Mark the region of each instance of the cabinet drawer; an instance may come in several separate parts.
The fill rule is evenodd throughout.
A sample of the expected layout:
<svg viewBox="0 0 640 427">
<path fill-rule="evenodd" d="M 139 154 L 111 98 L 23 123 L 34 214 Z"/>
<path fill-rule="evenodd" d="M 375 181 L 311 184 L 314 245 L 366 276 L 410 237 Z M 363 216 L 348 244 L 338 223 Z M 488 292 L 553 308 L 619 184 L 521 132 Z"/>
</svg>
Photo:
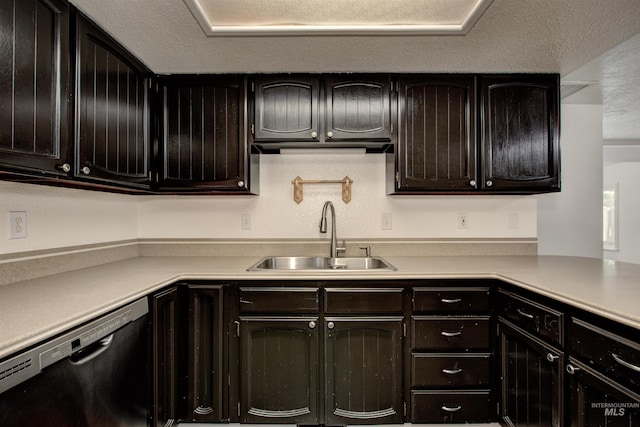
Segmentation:
<svg viewBox="0 0 640 427">
<path fill-rule="evenodd" d="M 412 360 L 411 387 L 446 387 L 451 386 L 455 387 L 464 386 L 489 387 L 490 383 L 489 377 L 490 367 L 488 353 L 476 354 L 457 354 L 423 353 L 413 353 L 411 356 Z"/>
<path fill-rule="evenodd" d="M 489 390 L 471 391 L 459 391 L 451 392 L 434 390 L 436 391 L 411 391 L 411 421 L 414 423 L 449 423 L 490 422 L 489 405 Z"/>
<path fill-rule="evenodd" d="M 411 339 L 412 348 L 417 349 L 485 349 L 489 347 L 489 316 L 447 317 L 423 316 L 412 316 Z"/>
<path fill-rule="evenodd" d="M 472 312 L 488 312 L 490 308 L 489 288 L 469 288 L 459 287 L 451 288 L 425 287 L 423 288 L 414 288 L 413 295 L 413 311 L 417 313 L 420 312 L 427 312 L 432 313 L 436 312 L 449 313 L 455 312 L 459 313 Z"/>
<path fill-rule="evenodd" d="M 499 294 L 498 314 L 510 320 L 526 330 L 559 344 L 564 345 L 563 330 L 563 313 L 516 295 L 501 290 Z"/>
<path fill-rule="evenodd" d="M 403 313 L 403 290 L 400 288 L 361 289 L 355 288 L 327 288 L 325 291 L 325 313 L 332 314 L 386 313 Z"/>
<path fill-rule="evenodd" d="M 265 313 L 286 314 L 309 313 L 318 313 L 319 309 L 319 288 L 306 288 L 284 287 L 280 288 L 264 287 L 242 287 L 240 290 L 240 313 Z"/>
<path fill-rule="evenodd" d="M 616 335 L 578 319 L 572 319 L 571 330 L 571 346 L 573 353 L 595 369 L 620 382 L 631 387 L 636 391 L 640 390 L 640 343 Z"/>
</svg>

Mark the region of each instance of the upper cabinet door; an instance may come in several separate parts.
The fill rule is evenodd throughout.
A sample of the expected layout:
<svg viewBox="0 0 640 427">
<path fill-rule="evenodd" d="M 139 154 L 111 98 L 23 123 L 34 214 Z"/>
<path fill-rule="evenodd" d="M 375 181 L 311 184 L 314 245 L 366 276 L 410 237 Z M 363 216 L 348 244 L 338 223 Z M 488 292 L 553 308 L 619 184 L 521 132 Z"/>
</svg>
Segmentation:
<svg viewBox="0 0 640 427">
<path fill-rule="evenodd" d="M 399 134 L 397 148 L 397 174 L 396 185 L 399 192 L 438 192 L 456 190 L 476 190 L 475 77 L 437 76 L 401 78 L 399 82 Z"/>
<path fill-rule="evenodd" d="M 4 169 L 43 174 L 65 174 L 70 170 L 69 129 L 68 106 L 70 101 L 69 70 L 70 66 L 69 45 L 69 5 L 63 0 L 1 0 L 0 8 L 0 163 Z"/>
<path fill-rule="evenodd" d="M 560 190 L 559 175 L 560 160 L 559 145 L 559 75 L 529 75 L 527 76 L 491 76 L 481 79 L 482 113 L 482 163 L 483 175 L 481 185 L 485 190 L 502 190 L 519 192 L 556 191 Z"/>
<path fill-rule="evenodd" d="M 249 186 L 249 177 L 248 156 L 245 130 L 245 81 L 242 76 L 227 78 L 213 77 L 168 77 L 160 80 L 160 89 L 163 102 L 162 130 L 160 131 L 162 152 L 158 188 L 162 191 L 236 191 L 247 193 Z"/>
<path fill-rule="evenodd" d="M 77 153 L 76 176 L 92 181 L 121 184 L 127 186 L 149 188 L 150 144 L 148 87 L 149 71 L 110 37 L 78 13 L 77 23 L 76 96 L 76 135 Z"/>
<path fill-rule="evenodd" d="M 345 77 L 329 77 L 326 81 L 326 91 L 325 130 L 324 139 L 328 142 L 333 141 L 356 140 L 366 140 L 389 141 L 391 137 L 390 82 L 390 76 L 364 76 L 360 79 L 351 76 Z"/>
<path fill-rule="evenodd" d="M 314 77 L 257 77 L 254 82 L 255 98 L 255 121 L 254 140 L 273 141 L 319 141 L 319 110 L 319 79 Z"/>
</svg>

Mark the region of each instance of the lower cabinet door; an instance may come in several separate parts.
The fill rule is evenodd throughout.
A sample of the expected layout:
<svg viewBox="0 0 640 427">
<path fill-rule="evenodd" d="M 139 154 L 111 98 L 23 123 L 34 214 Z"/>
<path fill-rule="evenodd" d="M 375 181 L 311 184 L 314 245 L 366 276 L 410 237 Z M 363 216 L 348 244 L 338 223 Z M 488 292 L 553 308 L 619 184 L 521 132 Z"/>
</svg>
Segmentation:
<svg viewBox="0 0 640 427">
<path fill-rule="evenodd" d="M 325 317 L 326 358 L 325 425 L 399 423 L 403 423 L 402 396 L 402 317 L 379 317 Z"/>
<path fill-rule="evenodd" d="M 411 392 L 411 422 L 416 423 L 451 423 L 490 422 L 490 407 L 489 390 L 452 391 L 432 390 L 415 390 Z"/>
<path fill-rule="evenodd" d="M 501 360 L 502 376 L 502 393 L 501 416 L 508 425 L 534 427 L 558 427 L 563 426 L 561 408 L 563 407 L 562 398 L 563 354 L 557 350 L 503 319 L 500 319 Z"/>
<path fill-rule="evenodd" d="M 220 422 L 225 417 L 223 403 L 223 354 L 224 350 L 223 339 L 223 287 L 208 285 L 189 285 L 188 290 L 189 310 L 188 365 L 187 420 L 199 421 Z"/>
<path fill-rule="evenodd" d="M 270 317 L 240 317 L 241 355 L 241 384 L 240 423 L 271 423 L 318 424 L 318 336 L 317 317 Z"/>
<path fill-rule="evenodd" d="M 616 427 L 640 426 L 640 395 L 621 386 L 585 365 L 569 357 L 567 368 L 570 385 L 570 427 L 594 427 L 599 426 Z"/>
</svg>

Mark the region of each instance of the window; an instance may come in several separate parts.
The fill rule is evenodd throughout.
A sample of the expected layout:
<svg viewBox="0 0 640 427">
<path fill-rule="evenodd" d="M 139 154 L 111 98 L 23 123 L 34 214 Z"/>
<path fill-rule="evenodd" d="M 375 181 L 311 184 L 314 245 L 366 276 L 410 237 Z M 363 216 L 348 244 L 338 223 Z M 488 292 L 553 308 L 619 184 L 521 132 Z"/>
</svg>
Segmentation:
<svg viewBox="0 0 640 427">
<path fill-rule="evenodd" d="M 608 250 L 618 250 L 618 187 L 617 182 L 615 185 L 603 188 L 603 249 Z"/>
</svg>

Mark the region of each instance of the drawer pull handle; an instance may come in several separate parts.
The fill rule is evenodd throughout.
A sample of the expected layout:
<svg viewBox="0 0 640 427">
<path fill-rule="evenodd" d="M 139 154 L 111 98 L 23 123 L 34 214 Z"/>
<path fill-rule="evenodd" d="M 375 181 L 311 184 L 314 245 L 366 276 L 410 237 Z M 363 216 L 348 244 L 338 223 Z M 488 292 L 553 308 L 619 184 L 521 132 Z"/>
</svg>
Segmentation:
<svg viewBox="0 0 640 427">
<path fill-rule="evenodd" d="M 442 303 L 451 304 L 458 303 L 462 301 L 462 299 L 461 298 L 451 299 L 442 298 L 441 301 Z"/>
<path fill-rule="evenodd" d="M 441 334 L 442 336 L 447 337 L 455 337 L 461 335 L 462 333 L 461 331 L 453 332 L 442 331 Z"/>
<path fill-rule="evenodd" d="M 578 371 L 581 369 L 578 367 L 573 366 L 573 365 L 570 364 L 566 366 L 566 370 L 569 374 L 573 375 Z"/>
<path fill-rule="evenodd" d="M 446 374 L 453 375 L 459 374 L 459 373 L 463 372 L 463 370 L 459 368 L 457 369 L 442 369 L 442 372 Z"/>
<path fill-rule="evenodd" d="M 546 358 L 548 361 L 553 363 L 555 360 L 559 359 L 559 356 L 555 355 L 551 353 L 547 353 Z"/>
<path fill-rule="evenodd" d="M 528 319 L 533 319 L 534 317 L 534 316 L 525 312 L 520 309 L 517 309 L 518 314 Z"/>
<path fill-rule="evenodd" d="M 456 412 L 461 410 L 462 408 L 459 404 L 458 406 L 452 407 L 446 406 L 442 406 L 441 410 L 448 412 Z"/>
<path fill-rule="evenodd" d="M 637 372 L 640 372 L 640 367 L 632 364 L 622 359 L 618 356 L 617 355 L 612 353 L 612 356 L 616 362 L 623 366 L 633 370 Z"/>
</svg>

